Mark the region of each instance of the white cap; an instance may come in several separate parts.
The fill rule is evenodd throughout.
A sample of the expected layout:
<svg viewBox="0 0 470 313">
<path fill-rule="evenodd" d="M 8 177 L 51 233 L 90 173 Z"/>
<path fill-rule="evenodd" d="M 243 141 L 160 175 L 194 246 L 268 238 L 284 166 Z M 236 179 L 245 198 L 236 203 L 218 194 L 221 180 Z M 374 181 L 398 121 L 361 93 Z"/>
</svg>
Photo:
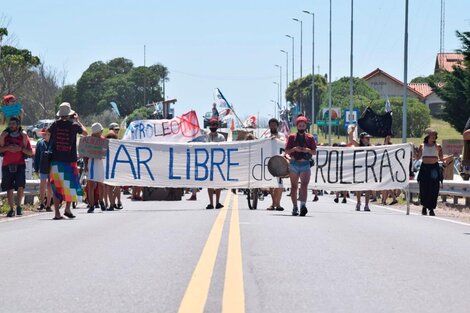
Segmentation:
<svg viewBox="0 0 470 313">
<path fill-rule="evenodd" d="M 95 134 L 101 132 L 103 130 L 103 126 L 99 123 L 94 123 L 91 128 L 92 132 L 92 134 Z"/>
</svg>

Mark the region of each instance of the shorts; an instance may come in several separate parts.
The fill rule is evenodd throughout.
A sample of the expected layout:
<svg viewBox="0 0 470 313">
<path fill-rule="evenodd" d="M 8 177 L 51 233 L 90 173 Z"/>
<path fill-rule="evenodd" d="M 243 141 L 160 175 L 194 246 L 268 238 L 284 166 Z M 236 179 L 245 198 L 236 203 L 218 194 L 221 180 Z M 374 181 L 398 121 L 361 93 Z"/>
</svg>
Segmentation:
<svg viewBox="0 0 470 313">
<path fill-rule="evenodd" d="M 2 191 L 14 190 L 18 190 L 18 188 L 24 188 L 26 184 L 25 170 L 26 166 L 24 164 L 22 165 L 17 165 L 16 164 L 17 168 L 16 172 L 11 172 L 9 168 L 9 166 L 2 166 L 2 176 L 1 187 Z"/>
<path fill-rule="evenodd" d="M 289 165 L 289 171 L 290 173 L 299 174 L 306 172 L 310 172 L 310 163 L 307 161 L 291 161 Z"/>
<path fill-rule="evenodd" d="M 40 173 L 40 180 L 44 180 L 48 181 L 50 176 L 50 174 L 46 173 L 48 174 Z"/>
</svg>

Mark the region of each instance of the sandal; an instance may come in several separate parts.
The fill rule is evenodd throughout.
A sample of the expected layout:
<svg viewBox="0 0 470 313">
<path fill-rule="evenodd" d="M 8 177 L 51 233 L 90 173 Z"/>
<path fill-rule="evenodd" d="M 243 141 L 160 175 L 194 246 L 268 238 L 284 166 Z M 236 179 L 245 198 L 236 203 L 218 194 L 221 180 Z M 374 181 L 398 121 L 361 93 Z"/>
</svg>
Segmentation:
<svg viewBox="0 0 470 313">
<path fill-rule="evenodd" d="M 64 211 L 64 216 L 65 216 L 71 219 L 75 218 L 76 216 L 71 213 L 65 212 Z"/>
</svg>

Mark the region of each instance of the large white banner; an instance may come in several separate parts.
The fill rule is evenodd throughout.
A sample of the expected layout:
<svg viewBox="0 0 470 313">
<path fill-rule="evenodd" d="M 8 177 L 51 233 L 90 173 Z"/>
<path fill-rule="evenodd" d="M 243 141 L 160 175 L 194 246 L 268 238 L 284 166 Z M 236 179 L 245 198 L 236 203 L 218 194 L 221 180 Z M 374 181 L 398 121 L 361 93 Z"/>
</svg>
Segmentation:
<svg viewBox="0 0 470 313">
<path fill-rule="evenodd" d="M 140 120 L 131 122 L 124 135 L 123 139 L 128 140 L 133 140 L 155 142 L 188 142 L 201 135 L 200 127 L 198 121 L 197 115 L 195 111 L 191 111 L 173 119 L 149 120 Z"/>
<path fill-rule="evenodd" d="M 116 140 L 110 140 L 109 149 L 103 168 L 96 166 L 94 170 L 104 170 L 106 184 L 125 186 L 180 187 L 243 188 L 261 188 L 278 187 L 280 180 L 271 176 L 267 167 L 270 157 L 281 153 L 285 147 L 275 140 L 266 139 L 261 140 L 215 143 L 156 143 Z M 351 148 L 331 148 L 319 147 L 315 157 L 316 165 L 311 168 L 310 188 L 340 191 L 402 189 L 408 186 L 411 146 L 406 144 L 388 146 Z M 93 172 L 88 174 L 90 179 L 103 176 Z M 290 179 L 283 179 L 284 185 L 289 187 Z"/>
<path fill-rule="evenodd" d="M 311 174 L 310 187 L 314 189 L 323 189 L 333 191 L 348 191 L 404 189 L 409 185 L 409 174 L 412 150 L 410 144 L 399 144 L 395 145 L 364 147 L 347 148 L 325 147 L 319 147 L 315 158 L 316 162 L 315 166 L 311 168 Z"/>
</svg>

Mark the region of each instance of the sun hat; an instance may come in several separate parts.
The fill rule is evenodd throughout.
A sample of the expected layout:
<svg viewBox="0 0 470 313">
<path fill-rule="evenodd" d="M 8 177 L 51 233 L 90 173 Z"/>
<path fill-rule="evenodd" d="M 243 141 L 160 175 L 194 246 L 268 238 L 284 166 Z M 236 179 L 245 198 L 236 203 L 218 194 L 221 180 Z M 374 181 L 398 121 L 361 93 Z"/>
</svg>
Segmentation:
<svg viewBox="0 0 470 313">
<path fill-rule="evenodd" d="M 360 133 L 359 137 L 362 139 L 363 138 L 369 138 L 373 137 L 366 132 L 361 132 L 363 133 Z"/>
<path fill-rule="evenodd" d="M 75 114 L 75 111 L 72 110 L 71 107 L 70 103 L 66 102 L 64 102 L 59 106 L 59 110 L 56 115 L 59 117 L 66 117 Z"/>
<path fill-rule="evenodd" d="M 120 128 L 120 126 L 116 123 L 111 123 L 108 128 L 110 129 L 108 130 L 119 130 Z"/>
<path fill-rule="evenodd" d="M 92 134 L 95 134 L 101 132 L 103 130 L 103 126 L 99 123 L 94 123 L 91 128 L 92 132 Z"/>
<path fill-rule="evenodd" d="M 9 102 L 11 99 L 16 100 L 15 96 L 10 94 L 5 96 L 4 95 L 3 100 L 5 104 Z"/>
</svg>

